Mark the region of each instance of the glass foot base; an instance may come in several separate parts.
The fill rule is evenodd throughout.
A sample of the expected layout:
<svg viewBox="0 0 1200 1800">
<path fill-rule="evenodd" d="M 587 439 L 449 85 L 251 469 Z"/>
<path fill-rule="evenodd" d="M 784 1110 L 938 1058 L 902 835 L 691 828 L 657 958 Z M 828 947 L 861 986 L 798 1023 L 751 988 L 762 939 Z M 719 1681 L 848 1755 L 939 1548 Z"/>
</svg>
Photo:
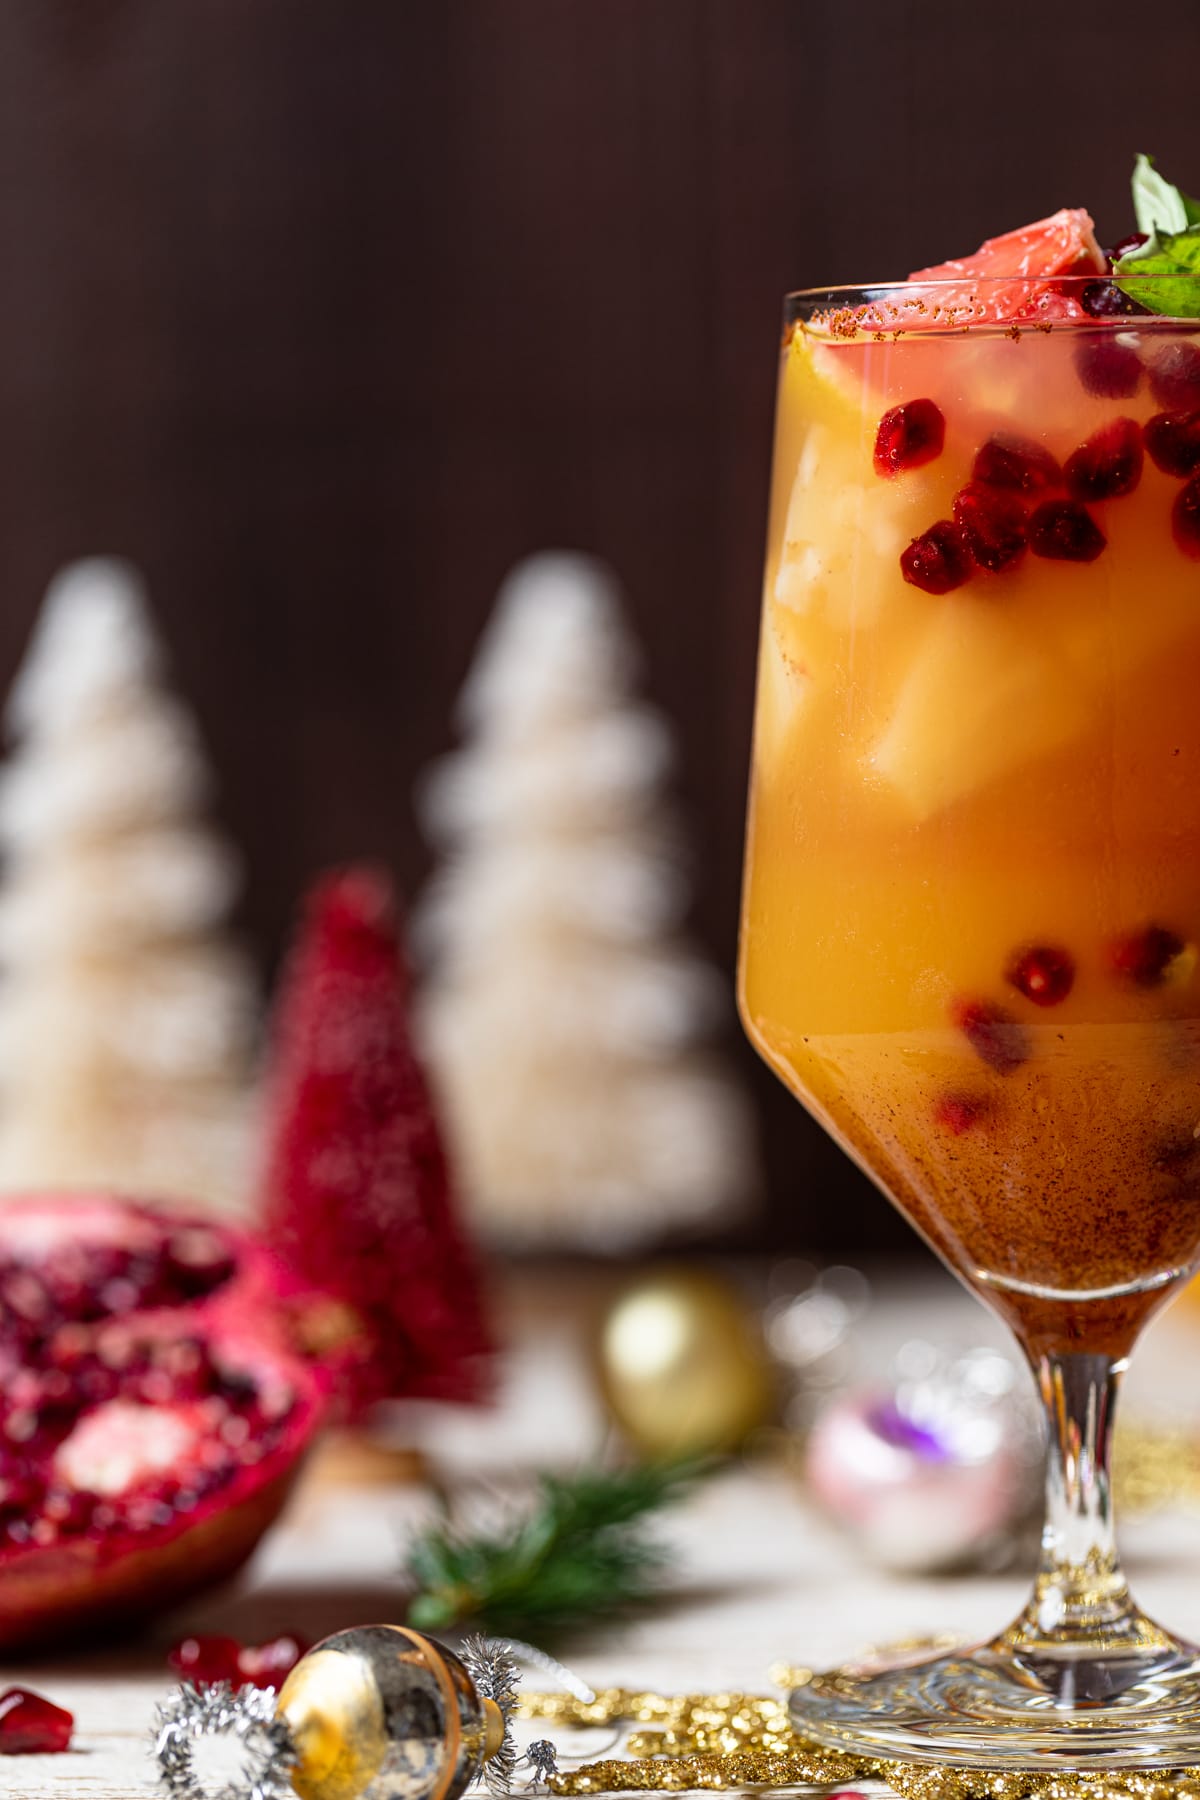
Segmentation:
<svg viewBox="0 0 1200 1800">
<path fill-rule="evenodd" d="M 976 1649 L 961 1649 L 925 1660 L 848 1667 L 820 1675 L 791 1694 L 790 1713 L 796 1731 L 822 1745 L 882 1759 L 1005 1769 L 1160 1769 L 1200 1763 L 1200 1649 L 1161 1636 L 1153 1648 L 1082 1655 L 1053 1654 L 1040 1647 L 1016 1647 L 1004 1637 Z"/>
</svg>

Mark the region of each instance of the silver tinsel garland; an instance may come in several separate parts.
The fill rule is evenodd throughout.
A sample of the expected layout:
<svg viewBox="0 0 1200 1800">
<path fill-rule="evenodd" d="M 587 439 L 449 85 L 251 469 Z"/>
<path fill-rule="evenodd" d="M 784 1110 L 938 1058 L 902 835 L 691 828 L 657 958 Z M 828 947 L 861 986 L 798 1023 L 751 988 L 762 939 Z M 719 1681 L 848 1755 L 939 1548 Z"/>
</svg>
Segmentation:
<svg viewBox="0 0 1200 1800">
<path fill-rule="evenodd" d="M 200 1689 L 185 1683 L 158 1709 L 154 1747 L 164 1787 L 173 1800 L 296 1800 L 288 1774 L 296 1759 L 296 1750 L 286 1723 L 276 1716 L 275 1689 L 249 1689 L 235 1694 L 228 1682 Z M 235 1736 L 244 1747 L 245 1755 L 239 1777 L 216 1791 L 196 1775 L 193 1746 L 201 1737 Z"/>
</svg>

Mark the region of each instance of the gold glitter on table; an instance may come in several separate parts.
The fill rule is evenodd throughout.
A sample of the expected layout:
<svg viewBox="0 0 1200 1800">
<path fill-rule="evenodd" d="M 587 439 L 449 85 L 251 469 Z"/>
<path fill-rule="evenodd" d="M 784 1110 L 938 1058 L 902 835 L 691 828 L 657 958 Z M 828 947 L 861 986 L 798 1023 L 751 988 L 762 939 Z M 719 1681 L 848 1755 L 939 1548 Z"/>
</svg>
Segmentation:
<svg viewBox="0 0 1200 1800">
<path fill-rule="evenodd" d="M 782 1787 L 831 1788 L 865 1780 L 885 1783 L 905 1800 L 1200 1800 L 1200 1769 L 1086 1774 L 984 1771 L 872 1760 L 826 1749 L 794 1733 L 782 1697 L 736 1693 L 673 1695 L 610 1687 L 589 1703 L 561 1693 L 526 1693 L 517 1704 L 520 1716 L 569 1729 L 628 1723 L 636 1727 L 626 1740 L 627 1757 L 602 1759 L 555 1775 L 548 1784 L 555 1795 L 574 1796 L 641 1791 L 677 1792 Z M 786 1686 L 800 1685 L 812 1672 L 789 1670 Z"/>
</svg>

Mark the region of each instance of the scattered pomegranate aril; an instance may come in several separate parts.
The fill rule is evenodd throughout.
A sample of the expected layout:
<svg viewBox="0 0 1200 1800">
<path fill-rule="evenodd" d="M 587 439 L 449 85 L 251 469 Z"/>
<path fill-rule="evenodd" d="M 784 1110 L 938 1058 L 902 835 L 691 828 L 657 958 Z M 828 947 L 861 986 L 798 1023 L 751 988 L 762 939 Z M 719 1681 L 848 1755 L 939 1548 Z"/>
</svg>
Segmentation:
<svg viewBox="0 0 1200 1800">
<path fill-rule="evenodd" d="M 1029 544 L 1034 554 L 1042 558 L 1078 562 L 1092 562 L 1104 551 L 1107 541 L 1098 524 L 1081 504 L 1070 500 L 1050 500 L 1038 507 L 1030 519 L 1028 528 Z"/>
<path fill-rule="evenodd" d="M 1099 337 L 1079 343 L 1075 352 L 1076 371 L 1083 387 L 1089 394 L 1100 398 L 1119 399 L 1131 397 L 1138 389 L 1144 372 L 1141 358 L 1133 345 L 1123 344 L 1110 337 Z"/>
<path fill-rule="evenodd" d="M 1133 491 L 1141 477 L 1144 460 L 1141 427 L 1135 420 L 1122 417 L 1111 421 L 1089 437 L 1065 462 L 1064 474 L 1071 497 L 1081 501 L 1100 501 L 1123 496 Z"/>
<path fill-rule="evenodd" d="M 1143 427 L 1143 436 L 1146 450 L 1154 464 L 1163 472 L 1171 476 L 1188 477 L 1200 469 L 1200 411 L 1177 413 L 1159 413 L 1151 417 Z"/>
<path fill-rule="evenodd" d="M 952 591 L 966 582 L 970 574 L 970 561 L 956 525 L 950 519 L 937 522 L 910 543 L 900 556 L 900 569 L 905 581 L 928 593 L 939 595 Z"/>
<path fill-rule="evenodd" d="M 1017 952 L 1010 961 L 1005 971 L 1005 980 L 1026 998 L 1043 1008 L 1057 1004 L 1068 996 L 1074 983 L 1075 963 L 1067 951 L 1053 945 L 1030 945 Z"/>
<path fill-rule="evenodd" d="M 986 1100 L 977 1096 L 955 1093 L 948 1093 L 939 1097 L 934 1106 L 933 1113 L 935 1124 L 955 1136 L 960 1136 L 982 1120 L 990 1109 Z"/>
<path fill-rule="evenodd" d="M 1200 473 L 1191 478 L 1180 491 L 1173 504 L 1171 518 L 1174 541 L 1183 554 L 1194 560 L 1200 560 Z"/>
<path fill-rule="evenodd" d="M 956 495 L 953 505 L 954 521 L 966 550 L 976 564 L 994 574 L 1015 566 L 1027 549 L 1026 509 L 1016 497 L 981 483 L 971 483 Z"/>
<path fill-rule="evenodd" d="M 1185 949 L 1184 941 L 1171 929 L 1152 923 L 1137 932 L 1127 933 L 1112 942 L 1109 952 L 1111 965 L 1119 976 L 1137 987 L 1150 988 L 1161 985 L 1166 978 L 1171 964 Z"/>
<path fill-rule="evenodd" d="M 74 1726 L 74 1715 L 32 1691 L 15 1686 L 0 1694 L 0 1755 L 59 1754 L 69 1749 Z"/>
<path fill-rule="evenodd" d="M 951 1007 L 951 1021 L 963 1034 L 978 1057 L 990 1067 L 1002 1074 L 1010 1073 L 1028 1059 L 1030 1052 L 1028 1035 L 1020 1023 L 998 1005 L 988 1001 L 959 999 Z"/>
<path fill-rule="evenodd" d="M 245 1684 L 260 1687 L 279 1687 L 311 1646 L 308 1641 L 293 1633 L 286 1633 L 258 1646 L 247 1647 L 242 1651 L 238 1665 L 240 1680 Z"/>
<path fill-rule="evenodd" d="M 1031 498 L 1048 493 L 1061 486 L 1062 476 L 1058 461 L 1045 447 L 1034 442 L 998 433 L 985 442 L 976 453 L 972 469 L 972 482 L 1016 492 Z"/>
<path fill-rule="evenodd" d="M 167 1655 L 168 1666 L 179 1678 L 200 1687 L 226 1682 L 235 1690 L 248 1686 L 278 1687 L 311 1645 L 297 1634 L 287 1632 L 259 1646 L 243 1646 L 233 1637 L 216 1634 L 192 1636 L 178 1642 Z"/>
<path fill-rule="evenodd" d="M 235 1687 L 242 1685 L 243 1679 L 240 1664 L 242 1646 L 232 1637 L 214 1634 L 187 1637 L 173 1647 L 167 1657 L 168 1666 L 183 1680 L 198 1686 L 214 1685 L 224 1681 Z"/>
<path fill-rule="evenodd" d="M 1200 407 L 1200 349 L 1191 343 L 1180 342 L 1165 345 L 1152 360 L 1149 366 L 1149 379 L 1152 392 L 1160 407 L 1167 411 L 1191 410 Z"/>
<path fill-rule="evenodd" d="M 932 400 L 921 398 L 892 407 L 879 421 L 874 449 L 874 467 L 878 475 L 888 478 L 936 459 L 944 447 L 945 421 L 941 410 Z"/>
</svg>

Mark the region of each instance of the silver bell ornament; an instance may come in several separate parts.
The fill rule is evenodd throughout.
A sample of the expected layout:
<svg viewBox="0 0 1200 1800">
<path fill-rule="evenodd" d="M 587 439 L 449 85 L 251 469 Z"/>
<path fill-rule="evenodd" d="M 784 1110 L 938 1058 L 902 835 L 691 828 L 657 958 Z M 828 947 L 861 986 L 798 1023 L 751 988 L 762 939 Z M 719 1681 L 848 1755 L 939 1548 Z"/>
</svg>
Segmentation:
<svg viewBox="0 0 1200 1800">
<path fill-rule="evenodd" d="M 502 1645 L 479 1639 L 464 1647 L 462 1656 L 417 1630 L 395 1625 L 370 1625 L 347 1630 L 323 1640 L 298 1662 L 278 1692 L 231 1693 L 227 1685 L 201 1690 L 185 1687 L 160 1712 L 155 1746 L 164 1785 L 175 1800 L 361 1800 L 456 1800 L 480 1774 L 496 1792 L 508 1791 L 518 1759 L 508 1727 L 517 1689 L 517 1666 Z M 246 1760 L 236 1781 L 215 1791 L 197 1780 L 193 1765 L 194 1741 L 211 1735 L 232 1735 L 241 1740 Z M 536 1745 L 525 1756 L 538 1775 L 550 1773 L 554 1762 L 548 1746 Z"/>
</svg>

